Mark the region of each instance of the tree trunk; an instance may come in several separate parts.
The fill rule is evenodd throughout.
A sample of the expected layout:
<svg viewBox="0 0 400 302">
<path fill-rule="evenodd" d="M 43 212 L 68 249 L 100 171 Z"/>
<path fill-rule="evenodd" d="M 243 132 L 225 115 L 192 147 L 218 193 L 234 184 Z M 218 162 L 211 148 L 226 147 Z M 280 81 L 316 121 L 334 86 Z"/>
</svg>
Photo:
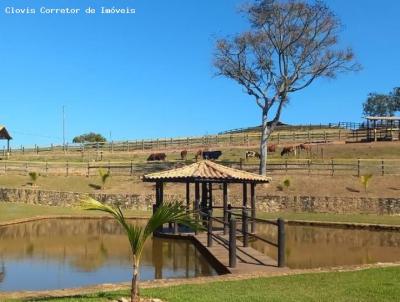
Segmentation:
<svg viewBox="0 0 400 302">
<path fill-rule="evenodd" d="M 133 268 L 133 273 L 131 287 L 131 302 L 139 302 L 139 287 L 138 289 L 139 275 L 138 266 L 134 261 Z"/>
<path fill-rule="evenodd" d="M 268 119 L 267 110 L 263 108 L 262 113 L 262 132 L 260 146 L 260 161 L 259 174 L 262 175 L 266 175 L 266 167 L 268 151 L 268 140 L 269 134 L 268 123 L 267 125 Z"/>
</svg>

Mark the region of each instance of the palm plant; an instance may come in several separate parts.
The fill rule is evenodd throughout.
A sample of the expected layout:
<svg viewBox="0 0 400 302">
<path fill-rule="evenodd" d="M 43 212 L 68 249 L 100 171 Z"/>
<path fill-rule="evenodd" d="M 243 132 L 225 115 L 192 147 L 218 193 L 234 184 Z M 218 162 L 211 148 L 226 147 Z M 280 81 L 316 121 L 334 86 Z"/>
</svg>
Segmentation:
<svg viewBox="0 0 400 302">
<path fill-rule="evenodd" d="M 131 286 L 131 302 L 139 301 L 139 289 L 138 287 L 140 262 L 145 241 L 165 223 L 173 222 L 185 225 L 193 229 L 198 229 L 202 227 L 186 213 L 186 208 L 180 203 L 172 203 L 159 206 L 147 223 L 145 227 L 136 226 L 128 223 L 119 206 L 106 205 L 90 197 L 82 201 L 84 210 L 93 210 L 105 212 L 113 216 L 125 231 L 129 239 L 133 260 L 133 272 Z"/>
<path fill-rule="evenodd" d="M 110 177 L 110 171 L 106 172 L 102 169 L 100 167 L 99 172 L 99 174 L 101 178 L 102 184 L 102 189 L 104 189 L 107 179 Z"/>
<path fill-rule="evenodd" d="M 366 174 L 368 175 L 364 175 L 360 176 L 360 180 L 362 185 L 363 185 L 364 188 L 366 193 L 367 193 L 367 189 L 369 185 L 370 181 L 371 180 L 373 175 L 371 174 Z"/>
</svg>

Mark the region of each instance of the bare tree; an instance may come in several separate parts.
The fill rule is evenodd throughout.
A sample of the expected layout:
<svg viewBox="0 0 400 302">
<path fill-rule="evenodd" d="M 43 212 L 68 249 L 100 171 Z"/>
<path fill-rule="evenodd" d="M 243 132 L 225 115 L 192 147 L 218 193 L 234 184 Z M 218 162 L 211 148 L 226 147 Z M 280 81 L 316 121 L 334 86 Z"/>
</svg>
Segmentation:
<svg viewBox="0 0 400 302">
<path fill-rule="evenodd" d="M 268 139 L 279 121 L 283 107 L 288 103 L 290 94 L 305 88 L 311 84 L 315 79 L 322 77 L 334 78 L 338 73 L 357 70 L 361 67 L 354 60 L 352 49 L 338 49 L 338 35 L 341 29 L 341 23 L 331 10 L 320 1 L 312 3 L 303 1 L 288 1 L 260 0 L 243 8 L 244 12 L 250 21 L 251 29 L 232 38 L 225 38 L 217 40 L 214 64 L 218 75 L 225 76 L 236 81 L 244 88 L 245 92 L 253 97 L 262 112 L 262 133 L 260 145 L 260 174 L 266 175 L 267 147 Z"/>
</svg>

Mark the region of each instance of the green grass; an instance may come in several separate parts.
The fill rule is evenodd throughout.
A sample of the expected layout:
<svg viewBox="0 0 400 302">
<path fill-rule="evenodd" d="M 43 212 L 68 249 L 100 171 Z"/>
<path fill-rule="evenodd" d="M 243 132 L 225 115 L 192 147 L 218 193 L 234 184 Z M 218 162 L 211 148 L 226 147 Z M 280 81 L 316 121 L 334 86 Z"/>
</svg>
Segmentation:
<svg viewBox="0 0 400 302">
<path fill-rule="evenodd" d="M 384 224 L 393 225 L 400 225 L 400 215 L 394 216 L 385 215 L 365 214 L 343 214 L 321 213 L 306 213 L 282 212 L 272 213 L 258 212 L 257 215 L 259 218 L 266 219 L 276 219 L 280 217 L 286 220 L 318 221 L 323 222 L 332 222 L 355 223 Z"/>
<path fill-rule="evenodd" d="M 354 301 L 399 301 L 400 291 L 400 267 L 393 267 L 350 272 L 336 272 L 298 275 L 268 278 L 261 278 L 245 280 L 212 282 L 206 284 L 186 285 L 142 290 L 142 296 L 159 298 L 169 302 L 217 302 L 228 301 L 232 302 L 283 301 L 309 302 L 314 301 L 333 301 L 337 302 Z M 42 300 L 38 299 L 33 301 L 72 302 L 107 301 L 123 296 L 128 296 L 128 291 L 123 292 L 103 293 L 67 298 L 49 298 Z"/>
<path fill-rule="evenodd" d="M 106 216 L 106 215 L 99 213 L 91 211 L 85 211 L 77 207 L 71 208 L 52 206 L 32 205 L 20 203 L 10 203 L 0 202 L 0 223 L 9 221 L 13 220 L 29 218 L 41 216 L 57 216 L 61 215 L 76 216 Z M 141 211 L 136 211 L 131 210 L 123 212 L 128 216 L 139 216 L 147 217 L 151 214 L 149 212 Z"/>
</svg>

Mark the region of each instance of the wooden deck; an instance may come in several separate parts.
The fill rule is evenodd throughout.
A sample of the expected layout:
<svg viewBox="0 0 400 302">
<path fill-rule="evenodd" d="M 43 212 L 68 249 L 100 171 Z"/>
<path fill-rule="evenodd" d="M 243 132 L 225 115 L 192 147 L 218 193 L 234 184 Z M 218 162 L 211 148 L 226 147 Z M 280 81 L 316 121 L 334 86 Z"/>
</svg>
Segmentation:
<svg viewBox="0 0 400 302">
<path fill-rule="evenodd" d="M 260 272 L 273 272 L 291 270 L 288 268 L 279 268 L 275 260 L 260 252 L 251 247 L 243 247 L 243 243 L 238 240 L 236 244 L 237 248 L 237 263 L 235 268 L 229 268 L 229 254 L 227 245 L 219 239 L 213 238 L 213 243 L 212 247 L 207 247 L 207 233 L 204 232 L 193 236 L 195 240 L 199 242 L 208 252 L 222 264 L 223 264 L 230 273 L 234 274 L 238 274 Z M 218 234 L 225 239 L 228 240 L 228 236 L 223 236 L 222 232 Z"/>
<path fill-rule="evenodd" d="M 203 232 L 198 234 L 181 232 L 177 234 L 173 234 L 171 229 L 164 229 L 162 233 L 156 236 L 179 239 L 188 239 L 192 240 L 200 251 L 215 268 L 220 274 L 228 273 L 232 274 L 267 273 L 288 272 L 291 270 L 286 267 L 282 268 L 278 267 L 277 261 L 251 247 L 243 247 L 243 243 L 237 239 L 236 245 L 237 247 L 237 263 L 235 268 L 229 267 L 229 252 L 227 244 L 213 236 L 213 243 L 212 247 L 207 247 L 207 232 Z M 222 231 L 215 231 L 212 233 L 222 237 L 228 242 L 228 236 L 222 234 Z"/>
</svg>

